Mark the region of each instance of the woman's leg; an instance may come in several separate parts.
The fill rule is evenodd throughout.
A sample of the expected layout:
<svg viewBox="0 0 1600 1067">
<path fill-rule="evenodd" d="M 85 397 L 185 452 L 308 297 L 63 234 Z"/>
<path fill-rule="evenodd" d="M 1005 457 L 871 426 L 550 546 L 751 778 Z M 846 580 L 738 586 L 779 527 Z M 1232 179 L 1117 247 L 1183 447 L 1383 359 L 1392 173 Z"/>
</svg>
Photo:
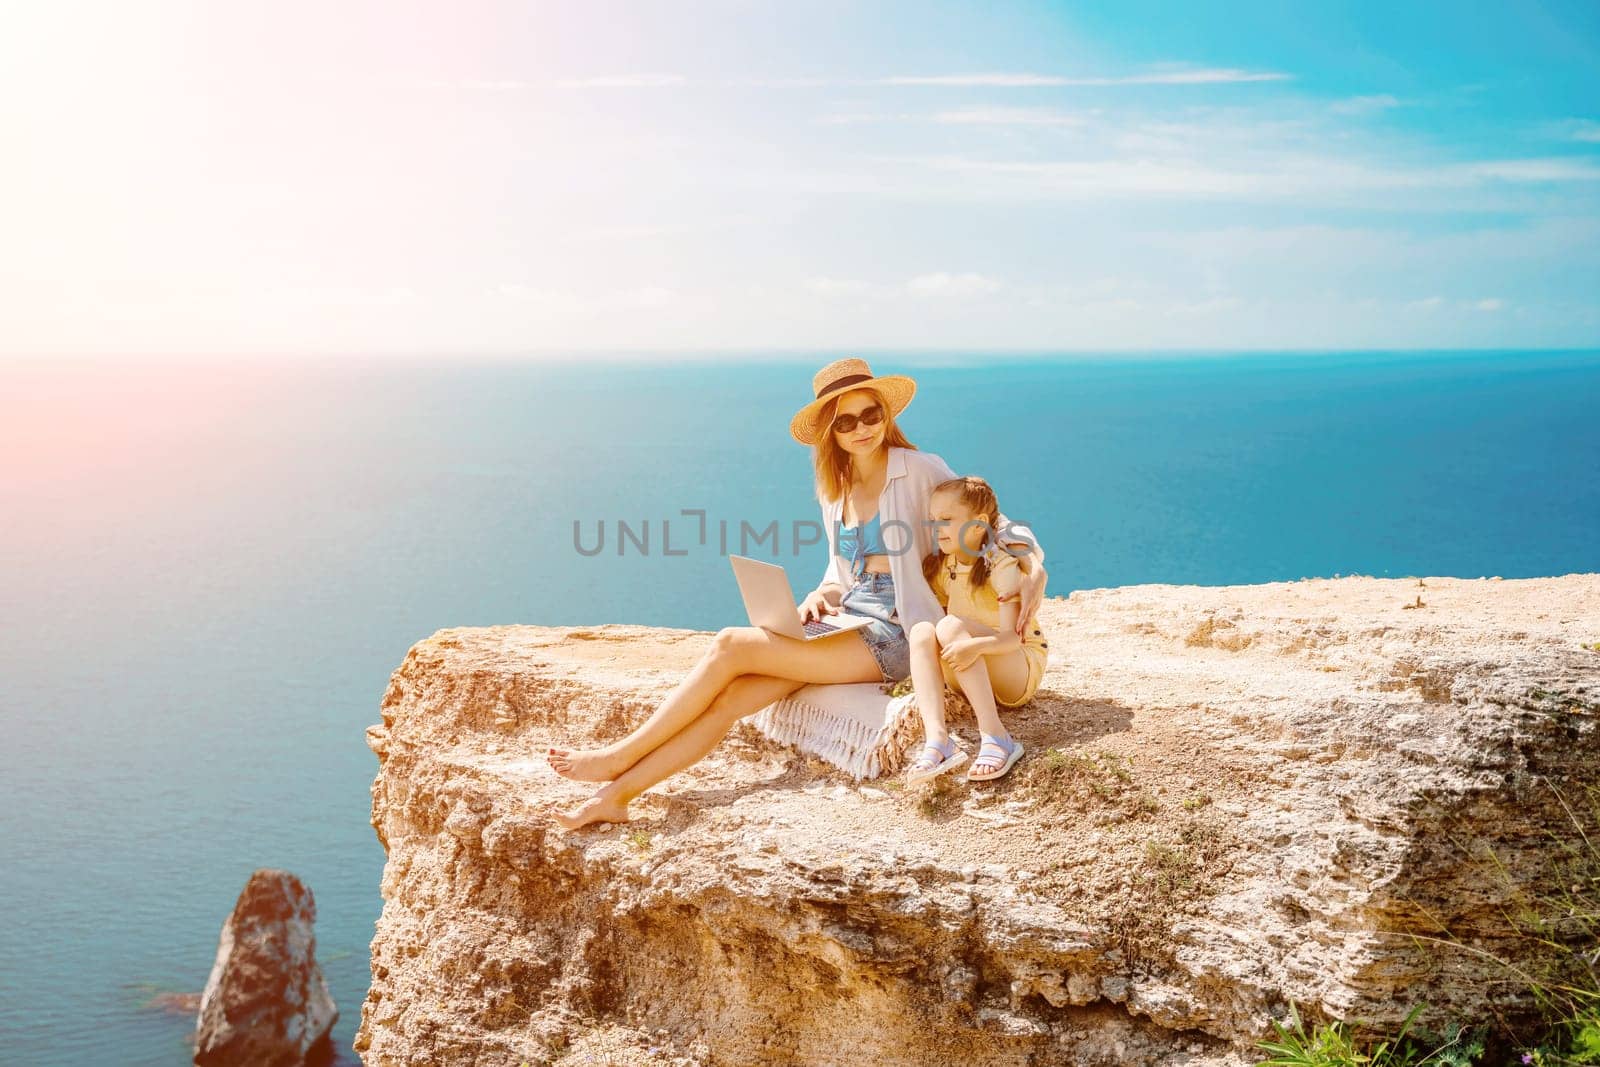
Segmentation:
<svg viewBox="0 0 1600 1067">
<path fill-rule="evenodd" d="M 725 687 L 703 714 L 625 771 L 621 776 L 605 785 L 590 799 L 565 811 L 552 813 L 557 822 L 570 829 L 596 821 L 626 822 L 628 804 L 642 792 L 663 779 L 699 761 L 717 745 L 739 718 L 757 711 L 807 684 L 789 679 L 744 674 Z"/>
<path fill-rule="evenodd" d="M 990 656 L 981 656 L 964 671 L 955 672 L 955 676 L 972 705 L 982 732 L 994 737 L 1003 739 L 1009 736 L 999 716 L 995 701 L 996 688 L 1006 695 L 1021 695 L 1026 685 L 1029 667 L 1020 648 L 1008 653 Z M 936 626 L 936 635 L 942 647 L 968 636 L 992 636 L 997 632 L 983 623 L 947 614 Z"/>
<path fill-rule="evenodd" d="M 584 781 L 610 781 L 699 717 L 723 689 L 740 674 L 760 674 L 807 683 L 881 681 L 882 672 L 860 633 L 849 633 L 811 641 L 796 640 L 755 627 L 730 627 L 719 631 L 712 646 L 686 678 L 645 722 L 625 737 L 605 746 L 579 751 L 551 747 L 548 754 L 551 766 L 564 776 Z"/>
<path fill-rule="evenodd" d="M 932 622 L 917 622 L 909 633 L 911 673 L 917 706 L 924 725 L 926 742 L 941 746 L 948 738 L 944 701 L 944 679 L 939 660 L 939 646 L 935 626 Z"/>
</svg>

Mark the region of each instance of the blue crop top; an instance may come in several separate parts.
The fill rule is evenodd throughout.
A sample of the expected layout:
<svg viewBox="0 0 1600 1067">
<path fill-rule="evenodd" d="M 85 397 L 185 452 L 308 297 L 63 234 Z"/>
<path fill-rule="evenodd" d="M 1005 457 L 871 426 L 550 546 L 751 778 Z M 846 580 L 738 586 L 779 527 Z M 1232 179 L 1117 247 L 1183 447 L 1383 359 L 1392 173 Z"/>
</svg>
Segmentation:
<svg viewBox="0 0 1600 1067">
<path fill-rule="evenodd" d="M 876 515 L 865 523 L 852 527 L 840 526 L 838 539 L 839 555 L 852 562 L 852 571 L 857 562 L 864 562 L 865 556 L 877 554 L 888 554 L 882 538 L 879 516 Z"/>
</svg>

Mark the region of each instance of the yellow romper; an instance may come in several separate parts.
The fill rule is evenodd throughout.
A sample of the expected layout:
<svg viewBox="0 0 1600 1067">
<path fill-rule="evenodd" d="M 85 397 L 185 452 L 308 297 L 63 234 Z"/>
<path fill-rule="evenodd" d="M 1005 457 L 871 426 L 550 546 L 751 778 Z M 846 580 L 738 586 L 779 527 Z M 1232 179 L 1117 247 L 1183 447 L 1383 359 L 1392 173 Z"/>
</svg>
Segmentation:
<svg viewBox="0 0 1600 1067">
<path fill-rule="evenodd" d="M 988 553 L 990 573 L 984 585 L 973 591 L 970 585 L 971 563 L 963 563 L 953 556 L 946 556 L 930 584 L 933 591 L 948 613 L 981 622 L 998 632 L 1001 628 L 1000 612 L 996 580 L 1004 588 L 1014 588 L 1022 578 L 1017 559 L 1003 549 L 991 548 Z M 1048 655 L 1048 642 L 1043 636 L 1036 616 L 1029 618 L 1022 646 L 1028 667 L 1027 680 L 1023 694 L 1012 703 L 995 698 L 1000 706 L 1017 707 L 1031 699 L 1042 681 Z M 941 668 L 946 682 L 959 693 L 961 687 L 952 670 L 941 659 Z"/>
</svg>

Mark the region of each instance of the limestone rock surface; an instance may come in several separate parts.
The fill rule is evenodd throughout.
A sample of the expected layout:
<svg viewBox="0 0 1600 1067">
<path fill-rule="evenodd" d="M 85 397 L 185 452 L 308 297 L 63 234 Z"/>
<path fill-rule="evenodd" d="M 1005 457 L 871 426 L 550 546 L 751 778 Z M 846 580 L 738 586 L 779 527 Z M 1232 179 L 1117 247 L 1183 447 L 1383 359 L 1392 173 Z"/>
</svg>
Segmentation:
<svg viewBox="0 0 1600 1067">
<path fill-rule="evenodd" d="M 1007 718 L 1029 753 L 1007 779 L 970 787 L 955 773 L 929 791 L 848 777 L 739 725 L 708 759 L 642 796 L 628 825 L 564 832 L 547 813 L 593 790 L 555 775 L 541 757 L 546 746 L 616 738 L 644 719 L 711 643 L 711 633 L 629 626 L 448 628 L 416 643 L 394 673 L 367 741 L 378 758 L 371 821 L 388 854 L 357 1051 L 368 1065 L 542 1063 L 583 1051 L 596 1062 L 707 1064 L 1247 1064 L 1293 1000 L 1305 1017 L 1356 1018 L 1392 1028 L 1419 1002 L 1431 1023 L 1525 1009 L 1527 994 L 1495 958 L 1529 969 L 1552 965 L 1507 925 L 1506 912 L 1563 877 L 1561 843 L 1596 829 L 1585 798 L 1600 778 L 1600 574 L 1521 580 L 1351 577 L 1228 587 L 1153 585 L 1078 591 L 1041 608 L 1052 658 L 1038 698 Z M 971 714 L 955 730 L 975 751 Z"/>
</svg>

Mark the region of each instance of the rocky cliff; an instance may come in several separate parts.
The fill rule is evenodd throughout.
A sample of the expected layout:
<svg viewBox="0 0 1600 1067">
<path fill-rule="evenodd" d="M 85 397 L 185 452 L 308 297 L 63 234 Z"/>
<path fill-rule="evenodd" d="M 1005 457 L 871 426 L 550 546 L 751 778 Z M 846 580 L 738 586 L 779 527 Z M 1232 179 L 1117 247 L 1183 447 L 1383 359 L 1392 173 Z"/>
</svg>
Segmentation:
<svg viewBox="0 0 1600 1067">
<path fill-rule="evenodd" d="M 389 855 L 357 1050 L 368 1065 L 583 1062 L 745 1064 L 1253 1063 L 1252 1045 L 1295 1001 L 1302 1013 L 1396 1025 L 1414 1003 L 1431 1005 L 1424 1021 L 1517 1015 L 1527 987 L 1500 959 L 1533 973 L 1552 966 L 1512 919 L 1569 876 L 1562 844 L 1595 827 L 1589 796 L 1600 766 L 1600 574 L 1529 580 L 1353 577 L 1230 587 L 1153 585 L 1081 591 L 1043 606 L 1053 661 L 1037 700 L 1007 718 L 1030 752 L 1006 780 L 971 787 L 954 774 L 933 790 L 905 790 L 892 780 L 856 783 L 827 765 L 766 740 L 743 722 L 708 760 L 641 797 L 629 825 L 563 832 L 546 811 L 592 790 L 554 775 L 540 756 L 546 745 L 615 737 L 643 719 L 711 642 L 709 633 L 622 626 L 443 629 L 414 646 L 394 674 L 368 741 L 378 758 L 371 821 Z M 956 733 L 975 741 L 970 712 Z"/>
</svg>

